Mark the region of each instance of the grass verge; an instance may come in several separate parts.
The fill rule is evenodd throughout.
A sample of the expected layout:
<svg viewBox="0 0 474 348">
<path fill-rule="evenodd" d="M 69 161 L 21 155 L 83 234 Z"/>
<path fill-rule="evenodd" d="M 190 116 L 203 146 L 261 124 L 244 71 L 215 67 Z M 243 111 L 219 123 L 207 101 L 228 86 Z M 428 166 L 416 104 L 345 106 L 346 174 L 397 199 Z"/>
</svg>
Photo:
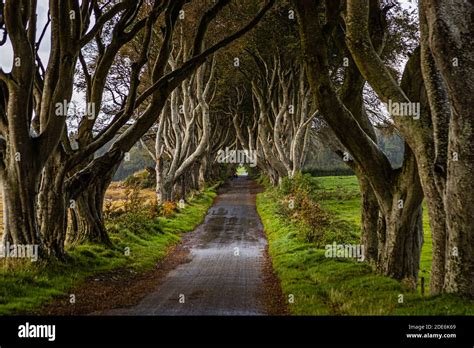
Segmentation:
<svg viewBox="0 0 474 348">
<path fill-rule="evenodd" d="M 0 315 L 22 314 L 31 312 L 51 300 L 56 296 L 63 295 L 70 289 L 78 285 L 88 277 L 98 273 L 119 268 L 129 268 L 138 272 L 143 272 L 149 270 L 160 260 L 165 256 L 169 247 L 179 242 L 182 233 L 191 231 L 202 222 L 216 195 L 216 187 L 212 187 L 195 196 L 183 209 L 168 218 L 151 218 L 144 214 L 139 213 L 123 215 L 117 218 L 107 221 L 106 225 L 114 245 L 112 249 L 100 245 L 90 244 L 81 245 L 73 249 L 68 250 L 68 259 L 64 262 L 38 262 L 10 260 L 4 259 L 0 261 Z"/>
<path fill-rule="evenodd" d="M 275 271 L 281 282 L 283 293 L 288 300 L 291 313 L 297 315 L 474 315 L 474 302 L 452 295 L 424 296 L 406 289 L 397 280 L 374 274 L 368 265 L 349 259 L 334 259 L 325 257 L 325 250 L 316 247 L 314 243 L 307 242 L 301 235 L 301 227 L 294 223 L 283 214 L 280 200 L 274 189 L 268 189 L 257 196 L 257 208 L 263 223 L 269 242 L 269 250 Z M 334 183 L 338 181 L 335 177 L 328 177 L 318 182 L 320 191 L 339 190 L 343 195 L 346 190 L 345 200 L 325 192 L 327 199 L 321 201 L 321 205 L 335 213 L 337 218 L 351 222 L 360 226 L 359 209 L 360 204 L 358 198 L 353 196 L 351 192 L 347 193 L 348 189 L 343 187 L 338 189 Z M 429 250 L 423 248 L 422 267 L 427 267 Z M 353 191 L 355 178 L 345 178 L 346 184 L 353 187 L 349 191 Z M 404 296 L 401 304 L 400 295 Z"/>
<path fill-rule="evenodd" d="M 321 205 L 338 216 L 341 219 L 353 224 L 357 225 L 360 232 L 361 217 L 360 192 L 356 176 L 329 176 L 327 177 L 314 177 L 312 178 L 319 189 L 317 190 L 322 193 L 320 201 Z M 418 291 L 421 295 L 421 277 L 424 277 L 425 289 L 425 293 L 429 292 L 430 273 L 432 260 L 432 245 L 431 232 L 426 201 L 423 204 L 423 220 L 424 242 L 422 248 L 420 263 L 420 269 L 418 285 Z"/>
</svg>

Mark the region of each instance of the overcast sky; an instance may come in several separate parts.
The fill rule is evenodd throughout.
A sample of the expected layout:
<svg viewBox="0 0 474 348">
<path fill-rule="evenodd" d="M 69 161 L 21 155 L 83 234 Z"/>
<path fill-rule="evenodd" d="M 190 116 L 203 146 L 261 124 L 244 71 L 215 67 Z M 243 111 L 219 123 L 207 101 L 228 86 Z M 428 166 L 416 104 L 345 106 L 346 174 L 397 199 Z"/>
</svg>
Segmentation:
<svg viewBox="0 0 474 348">
<path fill-rule="evenodd" d="M 13 59 L 13 52 L 11 44 L 8 39 L 4 46 L 0 46 L 0 66 L 5 72 L 9 72 L 11 70 Z M 43 28 L 47 21 L 48 4 L 48 0 L 38 0 L 38 9 L 37 28 L 38 26 L 37 35 L 38 40 Z M 49 56 L 50 44 L 50 26 L 48 26 L 45 36 L 40 47 L 39 54 L 45 66 L 45 68 L 47 64 L 47 60 Z"/>
</svg>

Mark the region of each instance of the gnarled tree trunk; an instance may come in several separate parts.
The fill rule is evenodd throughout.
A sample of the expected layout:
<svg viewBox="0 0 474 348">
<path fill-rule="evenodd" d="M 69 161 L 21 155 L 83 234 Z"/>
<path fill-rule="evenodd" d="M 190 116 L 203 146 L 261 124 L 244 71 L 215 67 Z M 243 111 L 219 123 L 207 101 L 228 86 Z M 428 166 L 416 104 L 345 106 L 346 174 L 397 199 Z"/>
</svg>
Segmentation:
<svg viewBox="0 0 474 348">
<path fill-rule="evenodd" d="M 66 235 L 66 219 L 67 195 L 64 190 L 64 186 L 66 171 L 63 153 L 58 149 L 48 161 L 43 171 L 41 186 L 40 192 L 38 196 L 38 217 L 44 249 L 46 254 L 58 258 L 65 258 L 64 244 Z"/>
<path fill-rule="evenodd" d="M 103 215 L 103 205 L 107 188 L 112 180 L 114 174 L 120 163 L 120 161 L 113 166 L 102 171 L 99 169 L 93 172 L 89 185 L 77 195 L 73 195 L 68 215 L 67 238 L 67 242 L 74 245 L 79 243 L 88 242 L 111 245 L 111 242 L 105 227 Z"/>
<path fill-rule="evenodd" d="M 474 59 L 473 55 L 474 45 L 472 38 L 474 27 L 472 16 L 474 9 L 472 1 L 455 1 L 454 3 L 423 1 L 419 2 L 422 28 L 422 48 L 432 56 L 434 66 L 445 85 L 450 107 L 447 159 L 446 186 L 444 197 L 446 216 L 447 238 L 444 290 L 474 297 L 474 219 L 474 182 L 472 178 L 474 171 L 474 121 L 472 97 L 474 93 Z M 442 99 L 435 83 L 427 86 L 430 106 L 437 111 Z M 436 75 L 429 71 L 430 61 L 424 60 L 424 76 L 429 78 Z M 443 112 L 435 112 L 433 116 L 434 122 L 442 121 L 445 116 Z M 431 82 L 435 79 L 427 79 Z"/>
<path fill-rule="evenodd" d="M 22 166 L 18 166 L 13 163 L 15 160 L 13 155 L 13 159 L 7 160 L 7 166 L 8 170 L 4 172 L 2 181 L 5 207 L 4 208 L 5 216 L 4 214 L 5 227 L 3 235 L 3 241 L 15 244 L 40 244 L 40 238 L 36 214 L 36 197 L 38 189 L 38 182 L 39 176 L 33 171 L 29 171 Z M 26 161 L 26 158 L 21 159 Z"/>
</svg>

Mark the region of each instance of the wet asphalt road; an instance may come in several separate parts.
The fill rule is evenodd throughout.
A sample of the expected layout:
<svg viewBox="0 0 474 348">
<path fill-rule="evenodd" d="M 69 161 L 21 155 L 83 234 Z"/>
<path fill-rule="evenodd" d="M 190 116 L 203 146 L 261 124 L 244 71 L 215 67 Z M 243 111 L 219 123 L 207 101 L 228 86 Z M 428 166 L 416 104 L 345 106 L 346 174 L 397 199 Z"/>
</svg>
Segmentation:
<svg viewBox="0 0 474 348">
<path fill-rule="evenodd" d="M 115 309 L 105 313 L 109 315 L 261 315 L 265 314 L 258 297 L 263 290 L 263 273 L 264 250 L 267 243 L 263 233 L 262 225 L 255 206 L 256 184 L 244 176 L 231 181 L 230 186 L 224 189 L 208 212 L 204 222 L 192 233 L 190 238 L 184 242 L 184 247 L 189 248 L 189 262 L 180 265 L 169 273 L 160 283 L 154 291 L 143 298 L 139 304 L 133 307 Z"/>
</svg>

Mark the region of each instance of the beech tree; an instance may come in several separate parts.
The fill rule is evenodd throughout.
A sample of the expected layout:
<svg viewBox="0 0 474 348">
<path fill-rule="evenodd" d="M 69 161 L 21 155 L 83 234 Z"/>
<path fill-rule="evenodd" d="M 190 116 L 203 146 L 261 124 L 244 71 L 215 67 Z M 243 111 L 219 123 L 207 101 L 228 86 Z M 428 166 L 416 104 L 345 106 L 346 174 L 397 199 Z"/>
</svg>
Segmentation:
<svg viewBox="0 0 474 348">
<path fill-rule="evenodd" d="M 382 100 L 387 102 L 410 103 L 418 101 L 428 110 L 422 113 L 423 117 L 422 122 L 410 124 L 402 121 L 401 117 L 395 117 L 403 134 L 412 147 L 420 167 L 420 176 L 430 212 L 430 221 L 433 238 L 433 260 L 431 289 L 434 294 L 443 291 L 473 295 L 472 226 L 459 216 L 471 216 L 472 210 L 463 208 L 472 196 L 472 188 L 466 180 L 464 168 L 473 168 L 469 153 L 462 153 L 464 161 L 459 159 L 461 148 L 459 141 L 463 144 L 461 149 L 470 149 L 471 137 L 467 137 L 464 126 L 453 126 L 457 122 L 463 124 L 464 116 L 457 111 L 471 112 L 465 101 L 459 106 L 455 104 L 455 100 L 462 100 L 471 81 L 467 80 L 466 84 L 455 90 L 449 87 L 448 82 L 453 76 L 440 74 L 444 66 L 455 74 L 468 74 L 473 65 L 473 59 L 469 54 L 472 44 L 469 39 L 458 39 L 451 31 L 473 32 L 467 15 L 472 12 L 472 4 L 459 4 L 460 13 L 450 9 L 456 5 L 445 6 L 446 16 L 442 18 L 439 11 L 435 17 L 429 17 L 436 6 L 420 3 L 421 53 L 417 50 L 414 54 L 414 63 L 407 68 L 412 71 L 410 94 L 403 91 L 403 83 L 399 86 L 390 75 L 370 47 L 365 19 L 369 10 L 368 2 L 348 1 L 348 36 L 352 54 L 362 73 L 367 79 Z M 431 44 L 430 33 L 438 38 L 438 43 L 443 42 L 442 46 Z M 451 53 L 452 47 L 457 47 L 456 57 Z M 449 51 L 451 55 L 451 61 L 444 60 Z M 456 214 L 450 209 L 457 204 Z M 437 55 L 440 60 L 436 61 L 433 57 Z M 459 68 L 458 60 L 464 64 Z M 443 28 L 441 32 L 434 27 Z M 451 192 L 457 193 L 451 197 Z M 446 45 L 449 41 L 452 46 Z"/>
<path fill-rule="evenodd" d="M 425 14 L 420 9 L 421 39 L 421 49 L 416 49 L 407 63 L 401 83 L 397 83 L 391 72 L 380 59 L 377 43 L 372 34 L 372 15 L 379 5 L 377 1 L 356 1 L 348 0 L 344 20 L 346 30 L 345 41 L 356 66 L 362 75 L 371 85 L 382 101 L 388 104 L 407 105 L 419 105 L 419 117 L 414 119 L 390 110 L 396 127 L 406 140 L 406 148 L 416 160 L 421 186 L 426 197 L 430 218 L 430 225 L 433 237 L 433 262 L 431 276 L 431 290 L 434 294 L 443 290 L 472 295 L 472 258 L 471 253 L 472 235 L 459 225 L 459 209 L 456 214 L 456 233 L 448 227 L 451 223 L 447 213 L 446 186 L 448 162 L 457 165 L 459 152 L 448 150 L 449 124 L 450 103 L 446 89 L 446 84 L 433 59 L 433 47 L 427 47 L 431 41 L 427 39 L 428 27 Z M 308 4 L 302 1 L 295 1 L 299 10 L 301 38 L 305 48 L 307 68 L 315 95 L 320 100 L 327 95 L 334 96 L 326 76 L 321 78 L 321 71 L 327 71 L 325 54 L 318 44 L 325 44 L 320 40 L 309 40 L 309 32 L 321 33 L 321 26 L 309 24 L 307 12 L 320 13 L 321 3 Z M 363 153 L 357 153 L 357 144 L 352 145 L 344 132 L 338 132 L 335 121 L 328 108 L 326 115 L 328 122 L 341 141 L 361 164 L 366 163 L 362 168 L 372 187 L 382 210 L 387 210 L 384 203 L 382 182 L 377 183 L 378 179 L 383 178 L 384 172 L 374 172 L 372 165 L 376 157 L 363 159 Z M 390 248 L 407 249 L 406 243 L 396 246 L 398 241 L 413 236 L 414 232 L 405 233 L 396 230 L 388 233 L 389 249 L 385 248 L 382 257 L 390 257 Z M 406 193 L 413 197 L 415 191 L 413 183 L 417 181 L 414 170 L 411 181 L 403 179 L 404 185 L 410 184 Z M 350 114 L 343 107 L 339 112 L 348 116 L 340 119 L 339 124 L 351 125 Z M 466 67 L 472 66 L 472 58 L 461 55 Z M 463 53 L 468 51 L 467 42 L 457 42 Z M 334 7 L 339 11 L 345 10 L 342 2 Z M 463 192 L 471 197 L 469 187 L 463 186 Z M 451 177 L 452 182 L 466 182 L 456 177 Z M 465 250 L 457 245 L 459 240 L 463 240 L 463 246 L 467 246 Z M 402 218 L 394 215 L 393 226 Z M 447 26 L 454 30 L 457 25 L 452 22 Z M 432 19 L 433 26 L 442 21 L 439 17 L 436 21 Z M 394 183 L 390 175 L 383 180 Z M 458 193 L 456 202 L 463 202 Z M 404 165 L 400 174 L 407 172 Z M 458 241 L 448 246 L 449 240 Z M 381 270 L 387 274 L 390 267 Z M 450 37 L 446 32 L 443 41 Z M 467 25 L 463 30 L 473 30 Z M 385 192 L 391 192 L 387 185 Z M 338 104 L 337 99 L 333 99 L 333 103 Z M 469 13 L 466 7 L 463 13 Z M 432 7 L 426 5 L 425 10 Z M 380 234 L 376 237 L 380 242 Z M 469 165 L 469 159 L 464 164 Z M 354 124 L 354 129 L 359 128 Z"/>
<path fill-rule="evenodd" d="M 437 191 L 433 188 L 433 193 L 442 197 L 429 217 L 442 226 L 441 218 L 446 217 L 445 233 L 440 227 L 437 237 L 437 263 L 435 272 L 436 278 L 433 284 L 437 293 L 441 289 L 447 292 L 452 292 L 474 296 L 474 232 L 472 219 L 473 213 L 474 185 L 472 181 L 472 175 L 474 171 L 474 138 L 472 133 L 473 125 L 473 76 L 474 64 L 472 36 L 474 32 L 472 17 L 474 6 L 472 2 L 455 1 L 451 3 L 420 1 L 421 51 L 421 71 L 425 82 L 433 126 L 430 134 L 434 140 L 434 174 Z"/>
<path fill-rule="evenodd" d="M 94 25 L 90 26 L 91 10 L 100 6 L 94 1 L 50 1 L 47 26 L 51 26 L 50 44 L 51 46 L 49 59 L 46 65 L 41 61 L 38 50 L 44 37 L 45 27 L 40 32 L 37 27 L 37 1 L 6 1 L 3 8 L 3 17 L 6 35 L 13 48 L 13 64 L 12 71 L 8 73 L 0 69 L 0 124 L 0 132 L 2 136 L 0 174 L 2 179 L 4 206 L 5 211 L 3 241 L 21 244 L 43 244 L 38 224 L 36 202 L 42 172 L 46 165 L 52 158 L 64 134 L 66 115 L 58 106 L 68 105 L 72 95 L 75 67 L 82 48 L 99 33 L 104 24 L 121 12 L 127 15 L 125 20 L 132 16 L 138 5 L 133 1 L 122 1 L 110 6 L 97 17 Z M 44 251 L 53 252 L 48 243 L 50 236 L 45 236 Z"/>
<path fill-rule="evenodd" d="M 356 67 L 348 66 L 345 82 L 339 94 L 332 79 L 328 53 L 329 49 L 324 33 L 341 24 L 339 19 L 340 3 L 327 4 L 325 13 L 322 2 L 295 1 L 299 21 L 300 33 L 308 77 L 316 104 L 324 118 L 340 142 L 347 150 L 357 169 L 367 180 L 377 200 L 379 218 L 377 224 L 373 223 L 365 227 L 377 227 L 376 230 L 365 231 L 364 239 L 371 248 L 376 248 L 374 257 L 376 269 L 383 274 L 407 281 L 412 287 L 416 287 L 422 241 L 421 206 L 423 196 L 418 176 L 417 164 L 410 147 L 405 146 L 405 158 L 402 168 L 394 169 L 385 155 L 374 141 L 363 105 L 357 99 L 350 98 L 353 88 L 351 81 L 357 81 L 360 89 L 365 81 L 361 80 Z M 379 37 L 379 50 L 383 41 L 383 23 L 377 22 L 381 12 L 377 1 L 373 3 L 371 16 L 374 35 Z"/>
</svg>

